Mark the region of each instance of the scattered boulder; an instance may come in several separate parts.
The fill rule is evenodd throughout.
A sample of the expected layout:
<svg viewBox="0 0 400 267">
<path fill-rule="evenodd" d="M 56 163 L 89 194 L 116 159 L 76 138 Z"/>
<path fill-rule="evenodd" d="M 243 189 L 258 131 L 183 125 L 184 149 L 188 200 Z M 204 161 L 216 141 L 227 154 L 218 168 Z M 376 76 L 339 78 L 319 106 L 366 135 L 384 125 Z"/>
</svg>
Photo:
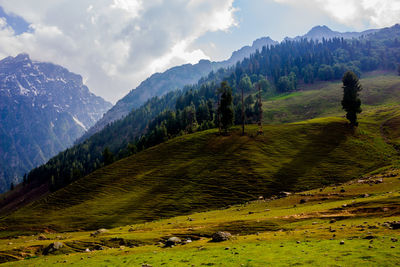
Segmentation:
<svg viewBox="0 0 400 267">
<path fill-rule="evenodd" d="M 210 241 L 215 242 L 219 242 L 226 241 L 232 238 L 232 235 L 228 232 L 218 231 L 220 232 L 217 232 L 212 235 L 212 240 Z"/>
<path fill-rule="evenodd" d="M 132 232 L 135 231 L 133 228 L 129 228 L 128 232 Z"/>
<path fill-rule="evenodd" d="M 90 236 L 96 236 L 100 234 L 102 234 L 108 232 L 108 230 L 103 228 L 99 229 L 90 234 Z"/>
<path fill-rule="evenodd" d="M 370 240 L 375 238 L 376 238 L 376 237 L 372 235 L 368 235 L 363 238 L 364 239 Z"/>
<path fill-rule="evenodd" d="M 182 243 L 182 240 L 180 238 L 176 237 L 171 237 L 166 241 L 165 246 L 166 247 L 171 247 L 176 245 Z"/>
<path fill-rule="evenodd" d="M 394 242 L 398 242 L 398 239 L 396 238 L 391 238 L 391 241 Z"/>
<path fill-rule="evenodd" d="M 44 249 L 43 254 L 43 255 L 47 255 L 55 252 L 62 248 L 65 245 L 61 242 L 57 242 L 59 241 L 52 243 Z"/>
<path fill-rule="evenodd" d="M 40 234 L 37 239 L 38 240 L 48 240 L 48 239 L 44 234 Z"/>
<path fill-rule="evenodd" d="M 301 199 L 300 202 L 300 204 L 304 204 L 308 201 L 305 199 Z"/>
<path fill-rule="evenodd" d="M 340 241 L 340 245 L 344 245 L 346 243 L 343 241 L 344 240 Z"/>
<path fill-rule="evenodd" d="M 390 222 L 389 224 L 391 228 L 391 229 L 395 230 L 400 229 L 400 221 L 392 221 L 394 222 Z"/>
<path fill-rule="evenodd" d="M 281 191 L 278 195 L 279 198 L 284 198 L 289 196 L 293 193 L 287 192 L 282 191 L 282 193 Z"/>
<path fill-rule="evenodd" d="M 146 264 L 142 264 L 142 267 L 152 267 L 152 265 Z"/>
<path fill-rule="evenodd" d="M 339 191 L 342 193 L 346 192 L 347 191 L 343 188 Z"/>
</svg>

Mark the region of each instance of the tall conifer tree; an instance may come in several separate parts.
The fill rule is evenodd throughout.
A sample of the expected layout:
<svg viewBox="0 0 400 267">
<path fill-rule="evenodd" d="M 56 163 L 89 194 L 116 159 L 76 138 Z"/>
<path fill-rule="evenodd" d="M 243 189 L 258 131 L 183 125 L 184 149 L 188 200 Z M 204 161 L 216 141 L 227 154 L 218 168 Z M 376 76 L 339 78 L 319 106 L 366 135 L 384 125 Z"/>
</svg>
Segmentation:
<svg viewBox="0 0 400 267">
<path fill-rule="evenodd" d="M 355 73 L 351 71 L 347 71 L 342 78 L 344 94 L 343 95 L 343 99 L 341 103 L 344 110 L 347 112 L 346 117 L 350 122 L 353 127 L 358 125 L 357 114 L 362 112 L 361 105 L 361 101 L 359 97 L 359 93 L 362 89 L 361 85 L 358 78 Z"/>
</svg>

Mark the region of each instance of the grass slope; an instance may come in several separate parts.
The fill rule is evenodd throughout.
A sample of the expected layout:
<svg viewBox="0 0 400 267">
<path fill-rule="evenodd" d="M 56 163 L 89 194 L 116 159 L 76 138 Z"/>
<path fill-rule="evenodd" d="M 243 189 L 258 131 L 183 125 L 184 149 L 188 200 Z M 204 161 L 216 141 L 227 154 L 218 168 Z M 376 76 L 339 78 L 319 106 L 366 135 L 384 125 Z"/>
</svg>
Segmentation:
<svg viewBox="0 0 400 267">
<path fill-rule="evenodd" d="M 63 266 L 67 265 L 80 266 L 142 266 L 146 264 L 153 266 L 351 266 L 398 266 L 400 262 L 400 253 L 399 247 L 400 232 L 389 228 L 387 222 L 400 220 L 400 170 L 393 166 L 339 186 L 330 186 L 315 190 L 297 193 L 285 198 L 277 199 L 258 200 L 225 209 L 193 214 L 169 219 L 111 229 L 107 232 L 94 237 L 90 236 L 90 232 L 46 233 L 47 240 L 40 240 L 40 235 L 28 236 L 21 236 L 11 239 L 0 239 L 0 261 L 13 260 L 17 262 L 9 262 L 4 266 Z M 235 236 L 232 240 L 220 243 L 210 243 L 210 235 L 216 231 L 229 231 Z M 178 236 L 185 240 L 190 238 L 193 242 L 171 248 L 164 248 L 162 242 L 172 236 Z M 55 241 L 63 242 L 64 247 L 52 256 L 42 256 L 43 248 Z M 302 199 L 307 201 L 300 205 Z"/>
<path fill-rule="evenodd" d="M 325 118 L 290 124 L 264 126 L 264 136 L 256 136 L 256 126 L 248 126 L 246 136 L 240 136 L 237 129 L 229 136 L 219 136 L 215 130 L 201 132 L 177 138 L 101 169 L 82 179 L 40 200 L 30 204 L 2 218 L 0 222 L 6 235 L 7 231 L 35 230 L 48 228 L 58 230 L 90 229 L 102 227 L 112 227 L 186 214 L 198 211 L 214 209 L 237 203 L 241 203 L 262 196 L 269 196 L 283 190 L 288 191 L 299 191 L 339 182 L 344 182 L 381 167 L 389 165 L 397 158 L 397 151 L 388 143 L 389 137 L 384 134 L 383 127 L 388 120 L 399 116 L 396 107 L 369 111 L 361 120 L 360 127 L 354 132 L 347 126 L 347 122 L 341 118 Z M 396 135 L 396 128 L 389 123 L 386 131 Z"/>
<path fill-rule="evenodd" d="M 313 85 L 303 85 L 298 89 L 301 91 L 280 95 L 267 99 L 263 102 L 264 116 L 264 123 L 284 123 L 305 120 L 318 117 L 322 117 L 343 114 L 340 102 L 343 94 L 341 82 L 319 82 Z M 400 76 L 390 73 L 373 72 L 366 75 L 360 81 L 363 87 L 363 91 L 360 94 L 363 110 L 367 110 L 372 109 L 377 106 L 398 104 L 400 101 Z"/>
</svg>

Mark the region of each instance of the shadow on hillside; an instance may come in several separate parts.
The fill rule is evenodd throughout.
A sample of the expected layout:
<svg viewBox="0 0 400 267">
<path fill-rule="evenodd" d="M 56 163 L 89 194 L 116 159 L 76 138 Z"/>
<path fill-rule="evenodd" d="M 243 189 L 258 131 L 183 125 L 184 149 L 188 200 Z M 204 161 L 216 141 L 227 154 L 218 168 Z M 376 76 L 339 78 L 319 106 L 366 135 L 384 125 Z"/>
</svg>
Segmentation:
<svg viewBox="0 0 400 267">
<path fill-rule="evenodd" d="M 270 187 L 277 193 L 281 191 L 293 191 L 307 188 L 301 188 L 302 179 L 307 179 L 307 184 L 310 184 L 310 180 L 314 177 L 308 177 L 313 168 L 317 166 L 328 157 L 330 153 L 338 147 L 347 139 L 348 135 L 353 134 L 353 130 L 346 124 L 334 122 L 320 127 L 324 127 L 316 133 L 309 136 L 310 141 L 298 150 L 300 151 L 295 155 L 291 161 L 281 167 L 274 175 Z M 314 181 L 314 183 L 320 183 L 326 182 L 327 177 L 320 177 L 320 181 Z M 327 181 L 331 183 L 336 181 Z"/>
<path fill-rule="evenodd" d="M 249 173 L 235 173 L 237 164 L 248 164 L 250 169 L 250 162 L 244 163 L 241 158 L 236 159 L 235 153 L 243 149 L 241 144 L 227 152 L 232 158 L 223 164 L 231 164 L 230 168 L 224 169 L 224 174 L 211 172 L 208 180 L 191 179 L 188 175 L 189 169 L 197 169 L 197 175 L 203 178 L 202 172 L 210 169 L 218 170 L 221 163 L 216 157 L 214 162 L 207 162 L 207 166 L 201 165 L 192 166 L 190 160 L 185 164 L 169 169 L 165 169 L 162 173 L 152 172 L 140 187 L 147 188 L 140 196 L 135 196 L 129 201 L 117 207 L 111 214 L 98 220 L 94 223 L 86 226 L 90 228 L 117 226 L 120 220 L 126 220 L 126 216 L 135 223 L 155 220 L 187 214 L 197 211 L 227 206 L 227 204 L 242 203 L 268 191 L 269 195 L 286 190 L 292 191 L 298 189 L 298 184 L 304 179 L 309 179 L 304 184 L 310 184 L 312 177 L 307 176 L 313 168 L 320 165 L 329 154 L 342 144 L 352 132 L 346 124 L 337 122 L 324 125 L 315 125 L 307 132 L 309 141 L 301 146 L 291 161 L 281 167 L 271 178 L 271 182 L 267 184 L 260 181 L 249 185 Z M 232 176 L 238 179 L 224 180 L 224 175 Z M 338 173 L 333 168 L 330 173 Z M 324 177 L 322 179 L 314 182 L 320 184 Z M 163 179 L 170 176 L 175 179 Z M 212 178 L 216 176 L 219 180 Z M 226 158 L 225 154 L 222 158 Z"/>
</svg>

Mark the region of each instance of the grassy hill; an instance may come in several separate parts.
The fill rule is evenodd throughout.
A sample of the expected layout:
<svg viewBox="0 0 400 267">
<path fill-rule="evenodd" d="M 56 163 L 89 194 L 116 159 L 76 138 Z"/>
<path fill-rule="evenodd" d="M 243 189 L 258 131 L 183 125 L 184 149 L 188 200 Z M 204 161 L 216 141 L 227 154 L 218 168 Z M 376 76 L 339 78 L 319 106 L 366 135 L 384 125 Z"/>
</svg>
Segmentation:
<svg viewBox="0 0 400 267">
<path fill-rule="evenodd" d="M 89 232 L 48 233 L 17 237 L 10 239 L 0 239 L 0 262 L 10 261 L 5 266 L 128 266 L 289 266 L 293 265 L 304 266 L 398 266 L 400 262 L 400 251 L 398 247 L 400 235 L 399 230 L 391 229 L 389 222 L 400 221 L 400 169 L 391 166 L 359 179 L 337 186 L 331 186 L 304 192 L 300 192 L 284 198 L 259 200 L 234 206 L 224 209 L 182 216 L 142 224 L 138 224 L 110 229 L 105 233 L 94 236 Z M 219 243 L 210 242 L 212 234 L 217 231 L 228 231 L 234 236 L 231 240 Z M 176 235 L 183 240 L 192 240 L 169 249 L 164 246 L 165 240 Z M 49 256 L 43 256 L 43 252 L 47 246 L 54 242 L 62 242 L 63 247 Z"/>
<path fill-rule="evenodd" d="M 397 152 L 389 141 L 392 136 L 398 136 L 397 123 L 387 123 L 399 119 L 398 107 L 378 108 L 364 113 L 358 129 L 353 132 L 343 118 L 324 118 L 290 124 L 264 126 L 264 135 L 256 136 L 256 126 L 247 126 L 247 136 L 240 136 L 238 128 L 229 136 L 219 136 L 215 129 L 179 137 L 103 168 L 44 198 L 28 205 L 0 219 L 4 231 L 14 231 L 46 229 L 58 230 L 91 229 L 102 227 L 113 227 L 224 207 L 233 204 L 241 203 L 263 196 L 267 197 L 282 191 L 300 191 L 331 184 L 344 182 L 361 176 L 376 169 L 390 165 L 398 159 Z"/>
<path fill-rule="evenodd" d="M 267 98 L 263 101 L 264 117 L 264 123 L 273 124 L 292 122 L 305 120 L 318 117 L 335 116 L 341 116 L 343 113 L 340 103 L 343 95 L 342 82 L 319 82 L 313 85 L 300 85 L 298 92 L 289 93 Z M 363 76 L 360 82 L 363 87 L 363 91 L 359 94 L 362 101 L 362 107 L 364 111 L 383 105 L 394 105 L 400 102 L 400 76 L 387 72 L 370 72 Z"/>
</svg>

